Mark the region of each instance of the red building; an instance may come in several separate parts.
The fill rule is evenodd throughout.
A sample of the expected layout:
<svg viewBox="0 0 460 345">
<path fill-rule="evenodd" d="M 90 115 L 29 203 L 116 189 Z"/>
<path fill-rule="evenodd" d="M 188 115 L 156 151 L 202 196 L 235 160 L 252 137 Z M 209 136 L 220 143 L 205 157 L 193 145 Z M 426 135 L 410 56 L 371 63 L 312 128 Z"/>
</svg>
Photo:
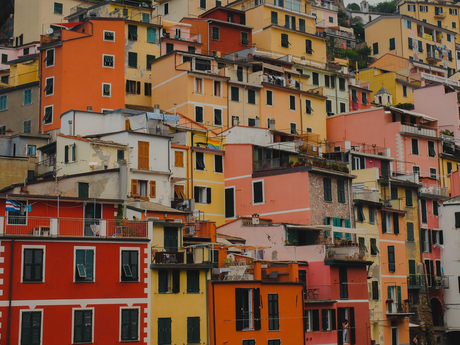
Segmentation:
<svg viewBox="0 0 460 345">
<path fill-rule="evenodd" d="M 349 87 L 349 93 L 350 91 L 349 97 L 350 111 L 358 110 L 367 109 L 371 108 L 371 93 L 372 91 L 366 88 L 365 88 L 350 84 Z"/>
<path fill-rule="evenodd" d="M 19 205 L 20 213 L 6 210 L 6 195 L 0 198 L 0 216 L 1 257 L 0 264 L 1 292 L 0 321 L 2 325 L 0 344 L 39 344 L 88 343 L 111 344 L 121 342 L 147 344 L 148 311 L 149 272 L 147 264 L 149 257 L 147 221 L 132 222 L 114 219 L 121 200 L 79 200 L 75 198 L 40 197 L 9 194 L 8 199 Z M 94 213 L 88 211 L 91 206 Z"/>
<path fill-rule="evenodd" d="M 197 28 L 199 34 L 201 34 L 203 46 L 202 47 L 202 54 L 221 56 L 244 49 L 252 46 L 252 27 L 245 25 L 245 12 L 235 9 L 220 7 L 216 7 L 204 13 L 198 18 L 183 18 L 180 22 L 191 24 Z"/>
</svg>

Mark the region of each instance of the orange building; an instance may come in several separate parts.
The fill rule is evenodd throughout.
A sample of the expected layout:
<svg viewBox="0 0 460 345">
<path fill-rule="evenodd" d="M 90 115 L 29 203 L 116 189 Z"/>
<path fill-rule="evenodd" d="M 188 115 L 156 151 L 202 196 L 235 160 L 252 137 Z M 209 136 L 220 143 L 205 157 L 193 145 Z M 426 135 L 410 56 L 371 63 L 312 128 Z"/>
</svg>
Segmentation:
<svg viewBox="0 0 460 345">
<path fill-rule="evenodd" d="M 288 344 L 304 344 L 303 301 L 303 285 L 298 281 L 298 263 L 280 264 L 274 264 L 262 269 L 262 262 L 256 261 L 254 265 L 253 279 L 239 280 L 211 280 L 208 285 L 210 344 L 267 344 L 271 345 Z"/>
</svg>

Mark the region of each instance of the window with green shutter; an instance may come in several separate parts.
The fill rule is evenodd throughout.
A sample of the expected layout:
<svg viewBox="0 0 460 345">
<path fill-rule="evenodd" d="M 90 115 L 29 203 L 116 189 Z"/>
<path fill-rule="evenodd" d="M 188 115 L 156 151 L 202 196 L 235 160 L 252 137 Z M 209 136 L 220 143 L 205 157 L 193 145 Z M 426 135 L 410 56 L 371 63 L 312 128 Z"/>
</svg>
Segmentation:
<svg viewBox="0 0 460 345">
<path fill-rule="evenodd" d="M 295 96 L 291 95 L 289 97 L 290 110 L 296 110 L 296 101 Z"/>
<path fill-rule="evenodd" d="M 151 70 L 151 66 L 152 62 L 157 58 L 153 55 L 148 55 L 147 53 L 146 58 L 146 68 L 147 70 Z"/>
<path fill-rule="evenodd" d="M 248 89 L 248 103 L 250 104 L 254 104 L 256 103 L 256 99 L 255 90 L 252 89 Z"/>
<path fill-rule="evenodd" d="M 305 32 L 305 20 L 303 19 L 299 19 L 299 31 L 304 32 Z"/>
<path fill-rule="evenodd" d="M 238 66 L 237 69 L 237 80 L 241 82 L 243 81 L 243 68 L 240 66 Z"/>
<path fill-rule="evenodd" d="M 23 132 L 27 134 L 30 134 L 31 132 L 31 120 L 27 120 L 23 122 Z M 28 145 L 29 148 L 32 145 Z M 29 152 L 28 155 L 30 155 Z M 35 155 L 35 154 L 36 153 L 32 154 Z M 34 144 L 33 146 L 35 146 Z"/>
<path fill-rule="evenodd" d="M 394 246 L 388 246 L 388 266 L 389 272 L 395 272 L 395 253 Z"/>
<path fill-rule="evenodd" d="M 3 64 L 7 64 L 8 60 L 8 55 L 6 54 L 1 54 L 1 63 Z"/>
<path fill-rule="evenodd" d="M 78 197 L 81 198 L 89 198 L 89 185 L 88 183 L 78 182 Z"/>
<path fill-rule="evenodd" d="M 244 45 L 248 45 L 249 43 L 249 37 L 247 32 L 241 32 L 241 44 Z"/>
<path fill-rule="evenodd" d="M 397 200 L 398 198 L 398 189 L 395 187 L 391 187 L 391 196 L 390 196 L 392 200 Z"/>
<path fill-rule="evenodd" d="M 370 240 L 371 254 L 372 255 L 377 255 L 379 252 L 379 250 L 377 246 L 377 240 L 375 238 L 371 238 Z"/>
<path fill-rule="evenodd" d="M 147 28 L 147 42 L 150 43 L 156 43 L 156 28 Z"/>
<path fill-rule="evenodd" d="M 316 72 L 312 72 L 312 81 L 313 85 L 319 85 L 319 74 Z"/>
<path fill-rule="evenodd" d="M 117 150 L 117 161 L 122 160 L 124 160 L 124 150 Z"/>
<path fill-rule="evenodd" d="M 219 27 L 214 26 L 212 27 L 212 31 L 211 38 L 214 40 L 219 40 L 220 38 L 220 29 Z"/>
<path fill-rule="evenodd" d="M 271 23 L 274 24 L 278 24 L 278 13 L 274 11 L 271 11 Z"/>
<path fill-rule="evenodd" d="M 405 192 L 405 198 L 406 200 L 405 205 L 408 206 L 412 207 L 413 206 L 412 195 L 412 190 L 408 189 L 406 189 Z"/>
<path fill-rule="evenodd" d="M 268 314 L 269 330 L 279 330 L 279 320 L 278 299 L 278 294 L 268 294 Z"/>
<path fill-rule="evenodd" d="M 54 93 L 54 77 L 49 77 L 51 78 L 46 78 L 45 86 L 44 91 L 44 92 L 46 96 L 55 94 Z"/>
<path fill-rule="evenodd" d="M 200 0 L 200 8 L 205 9 L 206 9 L 206 0 Z"/>
<path fill-rule="evenodd" d="M 178 250 L 178 229 L 174 227 L 165 227 L 163 231 L 164 231 L 164 249 L 171 252 L 177 252 Z"/>
<path fill-rule="evenodd" d="M 436 157 L 435 144 L 433 141 L 428 141 L 428 151 L 429 157 Z"/>
<path fill-rule="evenodd" d="M 28 89 L 24 91 L 24 105 L 28 105 L 32 103 L 32 99 L 31 98 L 32 94 L 32 90 L 30 89 Z"/>
<path fill-rule="evenodd" d="M 133 52 L 129 52 L 128 55 L 128 67 L 133 68 L 137 68 L 137 53 Z"/>
<path fill-rule="evenodd" d="M 21 313 L 21 345 L 30 345 L 41 344 L 41 326 L 42 312 L 38 311 L 30 312 L 25 311 Z"/>
<path fill-rule="evenodd" d="M 147 23 L 151 22 L 150 21 L 150 15 L 147 13 L 142 13 L 142 22 Z"/>
<path fill-rule="evenodd" d="M 419 155 L 418 140 L 419 139 L 413 138 L 411 140 L 412 154 L 415 155 Z"/>
<path fill-rule="evenodd" d="M 414 224 L 412 222 L 408 222 L 407 225 L 407 241 L 410 242 L 414 242 L 415 239 L 414 234 Z"/>
<path fill-rule="evenodd" d="M 363 206 L 358 204 L 359 205 L 356 205 L 357 218 L 357 222 L 364 222 L 365 218 L 363 210 Z"/>
<path fill-rule="evenodd" d="M 231 90 L 231 100 L 233 101 L 235 101 L 239 102 L 239 88 L 237 87 L 233 87 L 232 85 Z"/>
<path fill-rule="evenodd" d="M 345 185 L 343 180 L 337 180 L 337 184 L 338 198 L 338 202 L 341 203 L 345 203 Z"/>
<path fill-rule="evenodd" d="M 251 339 L 247 340 L 243 340 L 242 345 L 256 345 L 256 343 L 254 339 Z"/>
<path fill-rule="evenodd" d="M 203 123 L 204 120 L 203 115 L 203 107 L 199 106 L 196 106 L 195 109 L 195 121 L 199 123 Z"/>
<path fill-rule="evenodd" d="M 187 273 L 187 293 L 199 293 L 200 291 L 200 281 L 199 283 L 200 272 L 197 270 L 188 270 Z"/>
<path fill-rule="evenodd" d="M 24 249 L 23 264 L 23 282 L 43 282 L 43 255 L 44 253 L 43 249 Z"/>
<path fill-rule="evenodd" d="M 373 52 L 371 52 L 375 55 L 380 53 L 379 52 L 378 43 L 373 43 Z"/>
<path fill-rule="evenodd" d="M 311 100 L 306 99 L 305 102 L 306 114 L 312 114 L 313 111 L 311 103 Z"/>
<path fill-rule="evenodd" d="M 290 43 L 289 42 L 288 34 L 286 34 L 282 33 L 281 36 L 281 46 L 284 47 L 288 48 Z"/>
<path fill-rule="evenodd" d="M 370 207 L 368 208 L 369 214 L 369 223 L 375 223 L 375 209 L 374 207 Z"/>
<path fill-rule="evenodd" d="M 158 292 L 161 293 L 168 293 L 170 292 L 169 271 L 165 270 L 159 270 L 158 273 Z"/>
<path fill-rule="evenodd" d="M 166 43 L 166 53 L 170 53 L 170 52 L 174 51 L 174 44 L 170 43 Z"/>
<path fill-rule="evenodd" d="M 395 48 L 395 38 L 390 38 L 389 43 L 389 50 L 394 50 Z"/>
<path fill-rule="evenodd" d="M 44 119 L 45 124 L 49 124 L 53 122 L 53 106 L 48 106 L 44 108 L 44 116 L 43 121 Z M 2 107 L 2 101 L 0 96 L 0 110 L 3 110 Z M 6 109 L 6 95 L 5 98 L 5 107 L 4 109 Z"/>
<path fill-rule="evenodd" d="M 331 179 L 329 178 L 323 178 L 324 196 L 324 200 L 327 201 L 332 201 L 332 192 Z"/>
<path fill-rule="evenodd" d="M 313 52 L 312 45 L 312 41 L 310 39 L 306 39 L 306 53 L 311 55 Z"/>
<path fill-rule="evenodd" d="M 427 206 L 426 199 L 422 199 L 420 200 L 421 208 L 421 213 L 422 223 L 427 223 Z"/>
<path fill-rule="evenodd" d="M 137 41 L 137 36 L 138 38 L 137 31 L 137 26 L 135 25 L 128 25 L 128 39 L 130 40 Z"/>
<path fill-rule="evenodd" d="M 201 342 L 200 333 L 200 317 L 187 317 L 187 344 L 198 344 Z"/>
<path fill-rule="evenodd" d="M 214 109 L 214 125 L 218 126 L 222 126 L 222 110 L 220 109 Z"/>
<path fill-rule="evenodd" d="M 121 269 L 122 273 L 121 277 L 121 281 L 133 281 L 137 282 L 139 275 L 139 252 L 136 250 L 122 250 L 121 255 L 121 261 L 122 265 Z"/>
<path fill-rule="evenodd" d="M 93 342 L 93 310 L 74 310 L 74 328 L 73 343 L 77 344 L 78 343 L 89 343 Z"/>
<path fill-rule="evenodd" d="M 57 14 L 62 15 L 63 13 L 63 5 L 62 3 L 54 2 L 54 14 Z"/>
<path fill-rule="evenodd" d="M 339 88 L 341 91 L 345 91 L 346 89 L 346 82 L 344 78 L 339 78 Z"/>
<path fill-rule="evenodd" d="M 170 345 L 171 343 L 171 318 L 158 318 L 158 345 Z"/>
<path fill-rule="evenodd" d="M 273 91 L 269 90 L 266 90 L 266 104 L 272 106 L 273 104 Z"/>
<path fill-rule="evenodd" d="M 94 250 L 90 249 L 77 249 L 75 253 L 76 257 L 75 264 L 76 262 L 75 273 L 75 282 L 90 282 L 94 281 L 93 266 L 94 268 Z"/>
<path fill-rule="evenodd" d="M 139 340 L 139 309 L 121 309 L 121 341 L 135 341 Z"/>
</svg>

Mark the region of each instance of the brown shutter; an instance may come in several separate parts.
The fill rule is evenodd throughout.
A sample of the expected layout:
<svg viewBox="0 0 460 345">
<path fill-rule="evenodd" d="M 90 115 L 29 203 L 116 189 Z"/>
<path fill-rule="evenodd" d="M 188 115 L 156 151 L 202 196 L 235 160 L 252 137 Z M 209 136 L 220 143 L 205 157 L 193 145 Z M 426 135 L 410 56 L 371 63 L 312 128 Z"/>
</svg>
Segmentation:
<svg viewBox="0 0 460 345">
<path fill-rule="evenodd" d="M 125 128 L 126 130 L 130 130 L 130 124 L 129 119 L 126 119 L 125 124 Z"/>
<path fill-rule="evenodd" d="M 148 170 L 149 168 L 149 143 L 147 142 L 143 142 L 139 141 L 138 144 L 138 169 L 143 170 Z"/>
<path fill-rule="evenodd" d="M 155 198 L 156 196 L 156 181 L 150 181 L 150 196 L 151 198 Z"/>
<path fill-rule="evenodd" d="M 183 152 L 181 151 L 175 151 L 175 166 L 179 167 L 183 167 Z"/>
<path fill-rule="evenodd" d="M 132 179 L 131 188 L 131 195 L 133 196 L 138 195 L 138 180 Z"/>
</svg>

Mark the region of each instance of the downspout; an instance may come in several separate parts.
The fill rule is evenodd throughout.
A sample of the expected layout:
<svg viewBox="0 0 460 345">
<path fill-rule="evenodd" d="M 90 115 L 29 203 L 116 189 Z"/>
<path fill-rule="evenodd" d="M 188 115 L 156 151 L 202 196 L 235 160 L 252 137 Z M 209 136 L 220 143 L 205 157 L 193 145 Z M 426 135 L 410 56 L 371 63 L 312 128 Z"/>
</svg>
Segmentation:
<svg viewBox="0 0 460 345">
<path fill-rule="evenodd" d="M 336 106 L 336 110 L 335 114 L 337 114 L 339 113 L 338 100 L 338 93 L 337 88 L 339 87 L 340 83 L 340 79 L 338 75 L 333 76 L 336 78 L 335 83 L 335 90 Z"/>
<path fill-rule="evenodd" d="M 210 46 L 210 29 L 209 31 L 211 21 L 209 19 L 207 22 L 207 30 L 208 28 L 207 33 L 207 55 L 209 55 L 210 48 L 209 44 Z"/>
<path fill-rule="evenodd" d="M 230 113 L 229 112 L 230 108 L 229 107 L 229 95 L 230 97 L 229 89 L 230 89 L 229 85 L 229 81 L 228 78 L 226 82 L 227 86 L 227 129 L 230 128 L 231 117 Z M 232 127 L 233 125 L 233 123 L 231 123 Z"/>
<path fill-rule="evenodd" d="M 300 134 L 303 134 L 303 117 L 302 113 L 303 115 L 302 108 L 302 97 L 300 92 L 299 95 L 299 103 L 300 107 L 299 105 L 300 111 L 300 121 L 301 127 Z"/>
<path fill-rule="evenodd" d="M 14 258 L 14 247 L 15 241 L 16 240 L 12 239 L 11 244 L 10 265 L 9 289 L 8 306 L 8 318 L 7 339 L 7 345 L 10 345 L 11 331 L 11 323 L 12 303 L 12 292 L 13 278 Z"/>
<path fill-rule="evenodd" d="M 205 283 L 206 289 L 206 306 L 207 316 L 206 320 L 207 324 L 207 344 L 210 344 L 209 327 L 209 310 L 208 287 L 208 283 L 206 278 L 206 285 Z M 210 249 L 207 245 L 208 251 L 208 256 L 210 259 Z M 208 268 L 207 274 L 209 274 L 209 270 Z"/>
<path fill-rule="evenodd" d="M 212 291 L 213 305 L 213 326 L 214 332 L 213 330 L 214 340 L 214 344 L 218 344 L 216 342 L 216 331 L 215 318 L 216 320 L 215 313 L 215 301 L 214 286 L 214 282 L 213 284 L 211 280 L 212 287 Z"/>
<path fill-rule="evenodd" d="M 242 96 L 243 102 L 243 126 L 245 123 L 245 98 L 246 84 L 243 88 L 243 98 Z"/>
<path fill-rule="evenodd" d="M 347 182 L 348 188 L 348 199 L 349 211 L 350 227 L 352 226 L 351 223 L 352 212 L 351 211 L 351 201 L 350 184 L 350 180 L 349 178 Z M 355 223 L 354 221 L 353 223 Z"/>
</svg>

